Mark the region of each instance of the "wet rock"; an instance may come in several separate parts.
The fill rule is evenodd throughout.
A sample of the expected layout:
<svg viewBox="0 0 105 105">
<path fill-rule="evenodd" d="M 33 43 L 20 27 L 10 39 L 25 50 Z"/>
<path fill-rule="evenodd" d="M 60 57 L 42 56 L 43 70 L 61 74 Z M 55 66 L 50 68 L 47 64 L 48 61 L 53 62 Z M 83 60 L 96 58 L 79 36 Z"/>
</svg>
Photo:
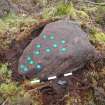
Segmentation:
<svg viewBox="0 0 105 105">
<path fill-rule="evenodd" d="M 87 34 L 82 30 L 81 30 L 80 26 L 70 21 L 56 21 L 58 22 L 53 22 L 45 26 L 45 27 L 39 36 L 37 37 L 27 46 L 19 60 L 18 65 L 18 73 L 24 76 L 28 76 L 27 75 L 30 77 L 34 75 L 39 77 L 42 78 L 53 76 L 57 75 L 58 76 L 65 73 L 72 72 L 84 67 L 85 64 L 94 57 L 95 53 L 95 49 L 89 42 Z"/>
<path fill-rule="evenodd" d="M 57 84 L 63 86 L 67 85 L 67 81 L 64 80 L 60 80 L 56 83 L 59 83 Z"/>
</svg>

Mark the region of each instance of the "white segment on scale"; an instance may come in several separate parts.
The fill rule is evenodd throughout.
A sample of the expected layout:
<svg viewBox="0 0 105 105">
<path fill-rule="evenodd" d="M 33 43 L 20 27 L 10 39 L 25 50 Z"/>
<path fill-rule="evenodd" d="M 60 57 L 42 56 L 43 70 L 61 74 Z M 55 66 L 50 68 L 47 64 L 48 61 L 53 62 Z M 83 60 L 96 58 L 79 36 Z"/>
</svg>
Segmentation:
<svg viewBox="0 0 105 105">
<path fill-rule="evenodd" d="M 48 77 L 48 80 L 52 80 L 58 78 L 55 76 L 51 76 L 53 77 Z"/>
<path fill-rule="evenodd" d="M 64 74 L 64 78 L 65 77 L 72 75 L 72 71 L 71 73 L 68 73 Z"/>
<path fill-rule="evenodd" d="M 31 84 L 40 83 L 40 80 L 36 79 L 38 80 L 35 80 L 31 81 Z"/>
</svg>

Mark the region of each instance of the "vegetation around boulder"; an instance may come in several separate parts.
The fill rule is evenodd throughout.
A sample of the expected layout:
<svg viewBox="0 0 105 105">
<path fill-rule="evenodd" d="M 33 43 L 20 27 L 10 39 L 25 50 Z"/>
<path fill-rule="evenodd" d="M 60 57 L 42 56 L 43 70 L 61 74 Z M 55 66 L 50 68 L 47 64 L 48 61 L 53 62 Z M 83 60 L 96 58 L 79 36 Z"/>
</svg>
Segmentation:
<svg viewBox="0 0 105 105">
<path fill-rule="evenodd" d="M 51 1 L 45 0 L 1 0 L 0 3 L 0 105 L 56 105 L 105 105 L 105 4 L 105 0 L 69 0 L 49 0 Z M 83 30 L 87 33 L 90 41 L 95 47 L 97 52 L 97 60 L 92 61 L 88 62 L 84 69 L 73 73 L 73 76 L 67 78 L 69 81 L 70 86 L 66 88 L 66 93 L 62 88 L 63 95 L 61 94 L 57 95 L 56 88 L 59 90 L 54 81 L 38 84 L 32 84 L 31 80 L 29 79 L 14 81 L 13 77 L 13 73 L 12 69 L 16 69 L 13 64 L 18 61 L 24 49 L 31 41 L 33 39 L 41 32 L 43 28 L 46 24 L 60 19 L 71 20 L 75 23 L 80 25 Z M 12 56 L 12 62 L 8 62 L 9 61 Z M 6 57 L 8 56 L 8 61 L 7 61 Z M 12 65 L 12 68 L 9 67 Z M 29 35 L 27 38 L 27 34 Z"/>
</svg>

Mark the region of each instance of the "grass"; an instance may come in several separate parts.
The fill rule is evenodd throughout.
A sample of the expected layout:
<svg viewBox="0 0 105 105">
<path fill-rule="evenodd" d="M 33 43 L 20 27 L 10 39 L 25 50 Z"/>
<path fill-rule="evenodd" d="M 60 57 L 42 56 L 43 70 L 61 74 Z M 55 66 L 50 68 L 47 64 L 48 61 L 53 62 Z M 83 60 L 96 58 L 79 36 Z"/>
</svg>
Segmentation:
<svg viewBox="0 0 105 105">
<path fill-rule="evenodd" d="M 66 4 L 61 2 L 62 3 L 60 3 L 54 7 L 45 8 L 43 15 L 43 18 L 47 18 L 48 19 L 53 17 L 57 18 L 55 17 L 62 17 L 66 16 L 67 18 L 67 16 L 71 19 L 82 22 L 86 21 L 85 22 L 89 21 L 89 17 L 87 13 L 86 12 L 81 10 L 77 10 L 72 3 L 70 3 Z"/>
<path fill-rule="evenodd" d="M 45 8 L 43 15 L 44 18 L 48 18 L 57 17 L 68 15 L 71 16 L 75 16 L 76 14 L 75 15 L 75 10 L 72 3 L 68 4 L 61 3 L 55 6 L 56 7 Z"/>
<path fill-rule="evenodd" d="M 25 30 L 28 30 L 26 29 L 30 27 L 28 26 L 30 26 L 38 22 L 38 21 L 31 16 L 25 16 L 21 15 L 17 16 L 16 14 L 11 13 L 6 16 L 7 17 L 0 18 L 0 41 L 1 45 L 0 43 L 0 48 L 8 48 L 8 47 L 10 44 L 12 40 L 16 38 L 16 33 L 19 33 Z"/>
<path fill-rule="evenodd" d="M 19 31 L 20 28 L 27 27 L 29 25 L 31 25 L 37 22 L 38 21 L 30 16 L 21 16 L 23 15 L 18 16 L 14 14 L 11 13 L 7 15 L 7 16 L 0 19 L 0 25 L 1 23 L 0 28 L 0 32 L 3 32 L 9 30 L 15 32 Z"/>
<path fill-rule="evenodd" d="M 35 96 L 31 96 L 31 94 L 29 94 L 27 90 L 26 91 L 24 87 L 23 89 L 22 83 L 20 86 L 18 82 L 15 82 L 11 80 L 11 72 L 8 68 L 7 66 L 9 65 L 5 64 L 0 64 L 0 105 L 2 105 L 6 100 L 6 104 L 11 105 L 41 105 L 40 102 L 37 101 L 37 97 Z"/>
</svg>

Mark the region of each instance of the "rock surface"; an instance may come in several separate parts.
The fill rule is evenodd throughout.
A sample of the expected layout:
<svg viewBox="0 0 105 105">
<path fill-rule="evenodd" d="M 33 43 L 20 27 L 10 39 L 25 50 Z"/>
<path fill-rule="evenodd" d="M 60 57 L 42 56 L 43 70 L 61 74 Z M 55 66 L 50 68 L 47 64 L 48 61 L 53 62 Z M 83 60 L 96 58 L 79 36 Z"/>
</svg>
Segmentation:
<svg viewBox="0 0 105 105">
<path fill-rule="evenodd" d="M 94 55 L 95 51 L 95 49 L 89 42 L 87 34 L 83 31 L 81 30 L 80 26 L 70 21 L 56 21 L 58 22 L 53 22 L 45 26 L 45 27 L 39 36 L 37 37 L 27 46 L 19 60 L 18 68 L 18 72 L 22 75 L 25 75 L 30 74 L 31 77 L 33 75 L 43 78 L 51 76 L 59 75 L 77 70 L 83 67 L 88 61 L 89 60 L 91 60 Z"/>
</svg>

